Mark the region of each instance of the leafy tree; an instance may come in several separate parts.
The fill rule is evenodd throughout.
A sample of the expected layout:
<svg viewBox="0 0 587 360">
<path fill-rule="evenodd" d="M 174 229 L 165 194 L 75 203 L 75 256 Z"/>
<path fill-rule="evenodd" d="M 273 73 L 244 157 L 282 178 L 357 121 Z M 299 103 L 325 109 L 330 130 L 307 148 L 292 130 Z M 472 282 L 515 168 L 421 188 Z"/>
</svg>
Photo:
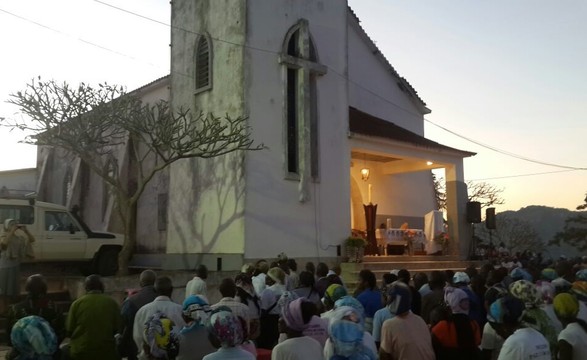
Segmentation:
<svg viewBox="0 0 587 360">
<path fill-rule="evenodd" d="M 499 188 L 491 184 L 484 182 L 477 182 L 467 181 L 468 197 L 468 201 L 476 201 L 480 202 L 482 208 L 489 207 L 496 205 L 500 205 L 505 203 L 505 200 L 502 198 L 503 188 Z M 444 178 L 437 178 L 433 173 L 433 183 L 435 191 L 435 200 L 439 211 L 440 210 L 446 210 L 446 183 Z"/>
<path fill-rule="evenodd" d="M 549 243 L 549 245 L 561 245 L 561 243 L 566 243 L 574 247 L 580 251 L 584 251 L 587 250 L 587 212 L 580 212 L 571 216 L 565 220 L 565 224 L 562 232 L 558 232 Z M 583 210 L 587 209 L 587 195 L 583 202 L 585 203 L 576 207 L 577 210 Z"/>
<path fill-rule="evenodd" d="M 35 145 L 59 148 L 72 155 L 78 157 L 107 184 L 116 201 L 117 212 L 123 225 L 125 238 L 124 245 L 118 257 L 119 273 L 125 273 L 136 244 L 136 204 L 151 179 L 159 172 L 180 159 L 195 158 L 211 158 L 242 150 L 263 150 L 263 145 L 255 145 L 251 137 L 246 117 L 231 118 L 227 114 L 223 119 L 210 114 L 196 113 L 188 109 L 171 109 L 169 103 L 162 100 L 152 104 L 143 103 L 137 95 L 126 92 L 123 87 L 104 84 L 94 87 L 84 83 L 74 88 L 66 83 L 60 84 L 54 81 L 43 81 L 39 78 L 27 84 L 26 89 L 10 95 L 8 102 L 16 105 L 27 118 L 12 120 L 0 117 L 0 123 L 4 126 L 20 129 L 29 133 L 23 142 Z M 115 163 L 122 146 L 128 146 L 129 163 L 124 174 L 120 171 L 113 171 L 111 163 Z"/>
</svg>

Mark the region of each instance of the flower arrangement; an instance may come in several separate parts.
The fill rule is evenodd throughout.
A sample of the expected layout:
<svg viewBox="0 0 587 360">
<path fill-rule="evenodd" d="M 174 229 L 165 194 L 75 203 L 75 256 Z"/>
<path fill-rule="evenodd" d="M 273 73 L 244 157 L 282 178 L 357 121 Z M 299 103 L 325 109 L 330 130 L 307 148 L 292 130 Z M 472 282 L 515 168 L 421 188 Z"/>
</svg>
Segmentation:
<svg viewBox="0 0 587 360">
<path fill-rule="evenodd" d="M 434 236 L 433 241 L 437 244 L 441 245 L 442 247 L 443 255 L 448 249 L 449 239 L 449 235 L 448 233 L 443 231 L 443 232 L 438 233 Z"/>
</svg>

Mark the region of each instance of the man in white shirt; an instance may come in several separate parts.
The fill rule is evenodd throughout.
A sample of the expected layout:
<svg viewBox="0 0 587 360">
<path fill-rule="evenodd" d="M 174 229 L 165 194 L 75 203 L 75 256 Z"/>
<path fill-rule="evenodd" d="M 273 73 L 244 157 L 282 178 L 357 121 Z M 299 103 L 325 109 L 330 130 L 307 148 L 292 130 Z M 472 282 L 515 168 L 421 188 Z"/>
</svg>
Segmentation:
<svg viewBox="0 0 587 360">
<path fill-rule="evenodd" d="M 197 295 L 207 297 L 207 287 L 206 280 L 208 276 L 208 271 L 205 265 L 200 264 L 196 269 L 196 276 L 186 284 L 185 299 L 192 295 Z"/>
<path fill-rule="evenodd" d="M 147 360 L 148 358 L 143 349 L 145 324 L 149 317 L 159 311 L 175 323 L 174 329 L 178 331 L 186 324 L 183 318 L 182 305 L 175 303 L 171 300 L 171 296 L 173 289 L 172 282 L 170 278 L 166 276 L 156 278 L 154 289 L 158 296 L 152 302 L 145 305 L 139 309 L 135 317 L 133 328 L 133 339 L 139 350 L 138 360 Z"/>
</svg>

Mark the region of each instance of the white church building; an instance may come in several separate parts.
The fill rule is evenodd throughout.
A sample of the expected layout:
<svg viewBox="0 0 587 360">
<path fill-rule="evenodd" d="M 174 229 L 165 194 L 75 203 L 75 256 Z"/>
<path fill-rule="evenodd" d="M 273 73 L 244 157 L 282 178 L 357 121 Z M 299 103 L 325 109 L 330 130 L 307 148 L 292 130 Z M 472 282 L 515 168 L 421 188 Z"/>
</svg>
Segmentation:
<svg viewBox="0 0 587 360">
<path fill-rule="evenodd" d="M 168 99 L 173 107 L 189 108 L 217 115 L 246 116 L 255 142 L 266 145 L 265 150 L 231 154 L 220 158 L 183 160 L 175 163 L 153 179 L 138 203 L 137 250 L 133 263 L 170 269 L 189 269 L 202 262 L 212 269 L 237 270 L 245 262 L 261 258 L 274 259 L 281 251 L 303 263 L 308 260 L 332 260 L 352 229 L 365 230 L 364 203 L 377 203 L 377 224 L 390 220 L 394 229 L 406 222 L 413 228 L 423 228 L 425 215 L 436 208 L 431 169 L 445 169 L 447 196 L 447 223 L 450 235 L 450 253 L 465 256 L 471 236 L 466 217 L 467 191 L 463 176 L 463 158 L 475 155 L 424 138 L 424 115 L 431 112 L 411 85 L 399 75 L 362 28 L 359 20 L 344 0 L 173 0 L 171 4 L 171 74 L 135 91 L 146 100 Z M 52 149 L 40 149 L 38 160 L 38 193 L 43 200 L 80 206 L 82 215 L 92 228 L 116 231 L 118 226 L 111 198 L 99 179 L 79 161 L 63 161 Z M 126 149 L 121 149 L 118 170 L 124 171 Z M 361 169 L 369 169 L 368 179 L 363 180 Z"/>
</svg>

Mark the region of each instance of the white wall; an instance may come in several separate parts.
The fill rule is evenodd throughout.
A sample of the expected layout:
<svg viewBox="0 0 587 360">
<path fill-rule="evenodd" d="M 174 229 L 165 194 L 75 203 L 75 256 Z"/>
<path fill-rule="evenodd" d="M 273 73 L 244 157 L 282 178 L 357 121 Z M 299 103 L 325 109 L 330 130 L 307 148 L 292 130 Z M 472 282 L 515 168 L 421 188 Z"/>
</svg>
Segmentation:
<svg viewBox="0 0 587 360">
<path fill-rule="evenodd" d="M 349 105 L 372 115 L 389 121 L 420 135 L 424 135 L 424 128 L 423 117 L 407 94 L 401 91 L 397 84 L 399 79 L 394 76 L 387 65 L 377 56 L 373 54 L 374 48 L 355 22 L 353 18 L 349 17 L 348 33 L 349 45 L 348 69 L 349 73 Z"/>
<path fill-rule="evenodd" d="M 245 258 L 275 257 L 281 250 L 294 257 L 335 256 L 335 248 L 326 246 L 340 244 L 350 233 L 349 176 L 350 153 L 346 138 L 348 127 L 348 107 L 345 81 L 346 67 L 346 2 L 342 0 L 317 1 L 303 0 L 250 0 L 247 12 L 247 43 L 250 47 L 246 53 L 246 89 L 248 110 L 254 138 L 268 146 L 268 150 L 246 154 L 246 233 Z M 284 137 L 284 67 L 278 63 L 277 55 L 281 50 L 287 31 L 302 18 L 306 19 L 318 53 L 319 61 L 328 68 L 327 74 L 317 79 L 319 114 L 319 145 L 320 183 L 310 183 L 310 201 L 299 203 L 298 181 L 285 180 Z M 257 51 L 252 48 L 261 48 L 273 53 Z"/>
<path fill-rule="evenodd" d="M 28 168 L 26 169 L 20 169 L 14 170 L 0 171 L 0 188 L 5 187 L 12 190 L 25 190 L 36 191 L 37 183 L 37 168 Z"/>
</svg>

